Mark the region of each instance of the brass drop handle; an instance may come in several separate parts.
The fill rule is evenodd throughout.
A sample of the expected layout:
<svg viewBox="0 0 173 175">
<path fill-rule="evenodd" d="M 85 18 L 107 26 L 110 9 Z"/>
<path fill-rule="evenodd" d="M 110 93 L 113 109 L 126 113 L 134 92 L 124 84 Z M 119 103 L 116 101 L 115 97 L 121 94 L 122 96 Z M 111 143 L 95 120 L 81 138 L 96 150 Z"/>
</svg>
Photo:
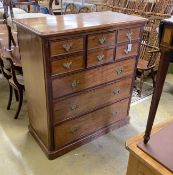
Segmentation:
<svg viewBox="0 0 173 175">
<path fill-rule="evenodd" d="M 106 38 L 102 35 L 99 39 L 99 43 L 102 45 L 106 42 Z"/>
<path fill-rule="evenodd" d="M 65 63 L 63 63 L 63 67 L 65 67 L 67 69 L 71 69 L 72 63 L 72 61 Z"/>
<path fill-rule="evenodd" d="M 71 85 L 73 87 L 71 88 L 76 88 L 80 83 L 80 81 L 78 80 L 74 80 Z"/>
<path fill-rule="evenodd" d="M 73 43 L 72 42 L 70 43 L 66 42 L 66 43 L 62 45 L 62 46 L 66 52 L 69 52 L 72 47 Z"/>
<path fill-rule="evenodd" d="M 71 108 L 72 111 L 76 111 L 79 107 L 78 105 L 72 105 Z"/>
<path fill-rule="evenodd" d="M 133 32 L 130 32 L 126 33 L 126 35 L 130 43 L 131 43 Z"/>
<path fill-rule="evenodd" d="M 80 127 L 73 127 L 75 128 L 71 128 L 70 131 L 71 134 L 74 134 L 79 131 Z"/>
<path fill-rule="evenodd" d="M 97 57 L 98 61 L 102 61 L 103 60 L 105 56 L 102 54 L 103 55 L 98 55 Z"/>
<path fill-rule="evenodd" d="M 113 94 L 116 95 L 120 94 L 120 89 L 119 88 L 115 88 L 113 91 Z"/>
<path fill-rule="evenodd" d="M 112 111 L 112 115 L 115 116 L 119 113 L 116 111 Z"/>
<path fill-rule="evenodd" d="M 121 74 L 124 70 L 124 67 L 117 67 L 116 70 L 117 74 Z"/>
<path fill-rule="evenodd" d="M 126 55 L 130 53 L 129 52 L 127 49 L 124 49 L 124 51 Z"/>
</svg>

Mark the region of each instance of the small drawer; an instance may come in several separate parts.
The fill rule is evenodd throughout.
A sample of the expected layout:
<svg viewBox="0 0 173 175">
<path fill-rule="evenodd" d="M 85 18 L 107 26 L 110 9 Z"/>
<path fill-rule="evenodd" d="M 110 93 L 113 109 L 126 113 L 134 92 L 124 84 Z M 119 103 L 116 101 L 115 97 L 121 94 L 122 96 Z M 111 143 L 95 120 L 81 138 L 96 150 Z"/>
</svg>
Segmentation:
<svg viewBox="0 0 173 175">
<path fill-rule="evenodd" d="M 138 45 L 140 44 L 136 43 L 132 43 L 130 47 L 132 48 L 130 49 L 128 49 L 129 45 L 128 47 L 129 44 L 127 43 L 122 45 L 121 45 L 116 48 L 116 55 L 115 60 L 118 60 L 122 58 L 134 56 L 137 56 L 138 52 Z"/>
<path fill-rule="evenodd" d="M 55 56 L 63 54 L 75 52 L 82 51 L 84 47 L 84 43 L 83 38 L 73 38 L 75 39 L 70 39 L 55 41 L 50 41 L 50 52 L 51 56 Z"/>
<path fill-rule="evenodd" d="M 129 99 L 126 99 L 119 102 L 106 107 L 76 119 L 64 123 L 55 127 L 54 130 L 54 135 L 55 147 L 58 148 L 63 146 L 82 137 L 86 135 L 88 135 L 98 130 L 122 119 L 128 115 L 127 111 L 128 107 Z"/>
<path fill-rule="evenodd" d="M 115 37 L 116 33 L 114 32 L 110 32 L 108 33 L 104 33 L 89 35 L 88 38 L 88 49 L 96 48 L 100 48 L 100 47 L 115 45 Z"/>
<path fill-rule="evenodd" d="M 131 59 L 127 60 L 123 60 L 123 61 L 104 66 L 89 70 L 80 72 L 81 73 L 75 73 L 69 76 L 64 77 L 60 78 L 53 79 L 52 84 L 53 98 L 55 99 L 62 96 L 66 95 L 83 90 L 89 88 L 112 81 L 125 76 L 133 74 L 135 63 L 135 59 Z"/>
<path fill-rule="evenodd" d="M 88 52 L 87 57 L 87 67 L 90 67 L 100 65 L 107 63 L 109 63 L 114 61 L 114 49 L 99 49 L 92 51 Z"/>
<path fill-rule="evenodd" d="M 54 103 L 54 119 L 55 123 L 66 119 L 75 117 L 81 115 L 85 113 L 93 110 L 110 102 L 119 100 L 129 96 L 131 87 L 132 79 L 131 77 L 123 80 L 103 86 L 97 88 L 89 91 L 85 91 L 85 92 L 79 95 L 74 96 Z"/>
<path fill-rule="evenodd" d="M 56 74 L 60 74 L 70 72 L 77 70 L 83 69 L 84 67 L 84 63 L 85 65 L 84 61 L 83 56 L 81 53 L 80 55 L 66 56 L 62 59 L 58 59 L 51 62 L 51 71 L 52 75 Z"/>
<path fill-rule="evenodd" d="M 127 29 L 123 29 L 118 31 L 117 43 L 130 42 L 133 40 L 139 39 L 140 37 L 141 29 L 140 27 L 136 27 L 136 28 Z"/>
</svg>

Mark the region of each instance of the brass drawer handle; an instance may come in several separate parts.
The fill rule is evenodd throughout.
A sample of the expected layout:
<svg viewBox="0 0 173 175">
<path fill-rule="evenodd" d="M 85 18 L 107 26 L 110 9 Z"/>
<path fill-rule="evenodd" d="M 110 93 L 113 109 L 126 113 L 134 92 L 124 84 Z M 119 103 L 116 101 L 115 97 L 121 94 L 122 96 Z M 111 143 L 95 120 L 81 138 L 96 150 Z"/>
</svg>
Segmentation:
<svg viewBox="0 0 173 175">
<path fill-rule="evenodd" d="M 117 74 L 119 74 L 123 73 L 124 69 L 123 67 L 117 67 L 116 70 Z"/>
<path fill-rule="evenodd" d="M 72 47 L 73 43 L 69 43 L 65 42 L 67 43 L 63 44 L 63 46 L 62 46 L 66 52 L 69 52 Z"/>
<path fill-rule="evenodd" d="M 71 62 L 63 63 L 63 67 L 65 67 L 67 69 L 71 69 L 72 64 L 72 60 Z"/>
<path fill-rule="evenodd" d="M 119 113 L 117 111 L 113 111 L 112 114 L 114 116 L 115 116 Z"/>
<path fill-rule="evenodd" d="M 78 80 L 74 80 L 71 85 L 73 87 L 71 88 L 76 88 L 80 83 L 80 81 Z"/>
<path fill-rule="evenodd" d="M 78 105 L 72 105 L 71 108 L 72 111 L 76 111 L 79 107 Z"/>
<path fill-rule="evenodd" d="M 99 43 L 102 45 L 106 42 L 106 38 L 102 35 L 99 39 Z"/>
<path fill-rule="evenodd" d="M 127 50 L 129 49 L 124 49 L 125 54 L 127 55 L 131 52 Z"/>
<path fill-rule="evenodd" d="M 79 131 L 80 127 L 73 127 L 75 128 L 71 128 L 70 131 L 71 134 L 74 134 Z"/>
<path fill-rule="evenodd" d="M 133 32 L 130 32 L 126 33 L 126 35 L 130 43 L 131 43 Z"/>
<path fill-rule="evenodd" d="M 115 88 L 113 91 L 113 94 L 116 95 L 120 94 L 120 89 L 119 88 Z"/>
<path fill-rule="evenodd" d="M 102 61 L 103 60 L 105 56 L 103 55 L 98 55 L 97 57 L 98 61 Z"/>
</svg>

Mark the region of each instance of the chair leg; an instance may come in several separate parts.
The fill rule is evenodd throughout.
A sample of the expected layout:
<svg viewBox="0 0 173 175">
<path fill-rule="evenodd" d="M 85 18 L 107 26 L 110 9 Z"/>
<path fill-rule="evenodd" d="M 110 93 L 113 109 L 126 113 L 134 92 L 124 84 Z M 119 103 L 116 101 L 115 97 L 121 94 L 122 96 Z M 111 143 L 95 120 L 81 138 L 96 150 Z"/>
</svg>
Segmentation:
<svg viewBox="0 0 173 175">
<path fill-rule="evenodd" d="M 9 85 L 10 92 L 9 95 L 9 99 L 7 107 L 7 110 L 10 110 L 11 104 L 13 93 L 13 89 L 11 85 Z"/>
<path fill-rule="evenodd" d="M 16 44 L 12 34 L 11 27 L 7 26 L 8 34 L 8 49 L 11 50 L 11 48 L 12 42 L 15 47 L 16 45 Z"/>
<path fill-rule="evenodd" d="M 155 73 L 153 69 L 151 69 L 151 75 L 153 83 L 153 88 L 155 88 Z"/>
<path fill-rule="evenodd" d="M 19 101 L 18 91 L 15 89 L 14 89 L 16 101 Z"/>
<path fill-rule="evenodd" d="M 21 90 L 17 91 L 19 92 L 19 102 L 17 111 L 15 115 L 14 119 L 17 119 L 21 109 L 23 101 L 23 91 Z"/>
<path fill-rule="evenodd" d="M 141 97 L 142 93 L 143 86 L 144 82 L 144 72 L 141 73 L 140 84 L 140 85 L 139 89 L 140 87 L 139 92 L 139 97 Z"/>
</svg>

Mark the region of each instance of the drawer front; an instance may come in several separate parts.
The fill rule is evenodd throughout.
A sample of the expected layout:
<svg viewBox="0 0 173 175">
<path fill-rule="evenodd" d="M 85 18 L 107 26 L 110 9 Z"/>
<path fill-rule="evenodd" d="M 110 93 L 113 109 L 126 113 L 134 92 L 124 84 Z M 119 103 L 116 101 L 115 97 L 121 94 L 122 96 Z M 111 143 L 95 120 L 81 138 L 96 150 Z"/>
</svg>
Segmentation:
<svg viewBox="0 0 173 175">
<path fill-rule="evenodd" d="M 56 41 L 51 41 L 50 44 L 50 50 L 51 56 L 53 56 L 69 53 L 80 51 L 82 51 L 84 47 L 84 43 L 83 38 L 73 38 L 75 39 L 71 39 Z"/>
<path fill-rule="evenodd" d="M 103 47 L 109 45 L 109 46 L 114 45 L 115 45 L 115 37 L 116 33 L 114 32 L 110 32 L 108 33 L 104 33 L 89 35 L 88 38 L 88 49 L 97 48 Z"/>
<path fill-rule="evenodd" d="M 118 33 L 117 42 L 119 43 L 126 42 L 130 42 L 131 40 L 135 40 L 140 38 L 140 35 L 141 31 L 140 27 L 135 28 L 127 29 L 119 30 Z"/>
<path fill-rule="evenodd" d="M 98 49 L 100 50 L 95 50 L 91 52 L 88 53 L 87 62 L 87 67 L 90 67 L 103 64 L 113 62 L 114 58 L 114 49 Z"/>
<path fill-rule="evenodd" d="M 136 43 L 132 43 L 131 48 L 129 51 L 128 48 L 129 47 L 128 44 L 121 45 L 116 48 L 116 55 L 115 59 L 117 60 L 127 57 L 133 56 L 137 56 L 138 52 L 138 45 L 140 44 Z"/>
<path fill-rule="evenodd" d="M 132 77 L 124 79 L 124 80 L 113 83 L 85 92 L 82 94 L 74 96 L 64 100 L 59 101 L 54 104 L 54 119 L 55 123 L 66 119 L 75 117 L 98 108 L 110 102 L 128 97 L 130 94 L 131 85 L 132 81 Z"/>
<path fill-rule="evenodd" d="M 52 75 L 57 74 L 70 72 L 81 69 L 85 67 L 84 59 L 83 58 L 83 54 L 79 54 L 81 55 L 66 56 L 62 59 L 58 59 L 51 62 L 51 69 Z"/>
<path fill-rule="evenodd" d="M 112 123 L 118 121 L 124 117 L 125 117 L 129 114 L 127 112 L 129 99 L 127 99 L 114 104 L 96 111 L 76 119 L 64 123 L 55 127 L 54 132 L 55 147 L 57 148 L 69 143 L 80 138 L 80 137 L 93 133 L 93 132 L 102 128 L 108 126 Z"/>
<path fill-rule="evenodd" d="M 130 60 L 126 60 L 112 64 L 104 66 L 94 69 L 86 71 L 81 72 L 79 73 L 75 73 L 69 76 L 52 80 L 52 84 L 53 98 L 57 98 L 71 93 L 77 92 L 81 90 L 95 86 L 111 81 L 115 80 L 124 76 L 132 74 L 134 70 L 135 63 L 135 59 L 128 59 Z"/>
</svg>

